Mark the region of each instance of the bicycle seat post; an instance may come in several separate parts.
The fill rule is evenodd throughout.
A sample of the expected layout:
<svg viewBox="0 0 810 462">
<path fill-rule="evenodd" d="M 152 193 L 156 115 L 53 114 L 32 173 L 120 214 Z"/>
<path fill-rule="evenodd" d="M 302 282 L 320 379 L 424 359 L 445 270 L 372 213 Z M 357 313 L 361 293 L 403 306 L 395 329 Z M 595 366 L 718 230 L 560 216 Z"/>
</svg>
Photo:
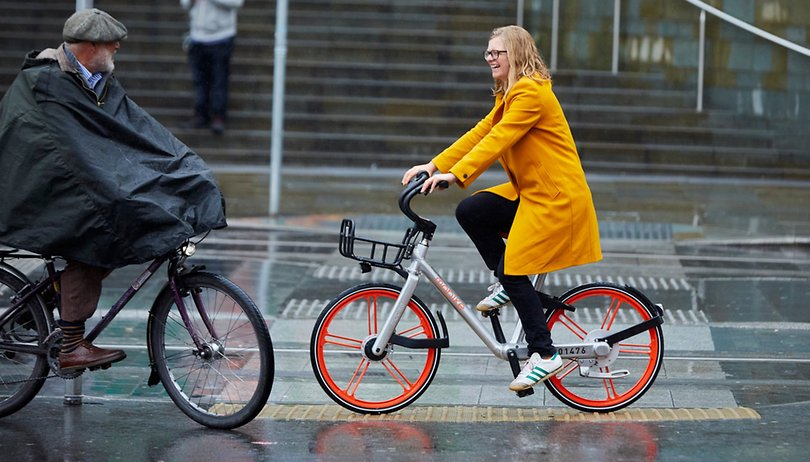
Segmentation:
<svg viewBox="0 0 810 462">
<path fill-rule="evenodd" d="M 531 277 L 531 281 L 534 286 L 535 291 L 541 291 L 542 288 L 546 279 L 548 273 L 543 273 L 539 274 L 536 274 Z"/>
</svg>

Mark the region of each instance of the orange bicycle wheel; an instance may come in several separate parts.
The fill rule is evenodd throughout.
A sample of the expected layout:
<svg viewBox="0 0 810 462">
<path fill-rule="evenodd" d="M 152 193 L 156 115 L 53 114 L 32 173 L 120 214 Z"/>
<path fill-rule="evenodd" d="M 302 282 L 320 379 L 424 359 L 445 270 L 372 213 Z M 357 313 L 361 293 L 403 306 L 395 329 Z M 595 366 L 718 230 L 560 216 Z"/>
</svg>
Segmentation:
<svg viewBox="0 0 810 462">
<path fill-rule="evenodd" d="M 588 412 L 611 412 L 625 407 L 636 401 L 650 389 L 662 365 L 664 348 L 661 326 L 657 325 L 613 345 L 612 353 L 592 364 L 585 360 L 566 360 L 563 369 L 545 383 L 548 390 L 563 403 L 576 409 Z M 604 337 L 649 319 L 657 315 L 656 307 L 643 295 L 631 288 L 605 283 L 593 283 L 574 288 L 560 298 L 563 302 L 576 308 L 574 312 L 563 310 L 553 310 L 547 320 L 554 344 L 575 343 Z M 588 369 L 592 376 L 584 377 L 582 373 Z"/>
<path fill-rule="evenodd" d="M 389 344 L 380 356 L 375 356 L 370 350 L 378 332 L 390 313 L 401 290 L 392 284 L 367 283 L 344 291 L 324 309 L 316 322 L 311 338 L 310 353 L 313 372 L 324 391 L 337 403 L 346 408 L 359 413 L 378 414 L 394 412 L 411 404 L 428 388 L 438 368 L 440 348 L 412 349 Z M 395 334 L 414 339 L 437 339 L 439 330 L 432 315 L 423 302 L 414 296 L 409 302 L 397 326 Z"/>
</svg>

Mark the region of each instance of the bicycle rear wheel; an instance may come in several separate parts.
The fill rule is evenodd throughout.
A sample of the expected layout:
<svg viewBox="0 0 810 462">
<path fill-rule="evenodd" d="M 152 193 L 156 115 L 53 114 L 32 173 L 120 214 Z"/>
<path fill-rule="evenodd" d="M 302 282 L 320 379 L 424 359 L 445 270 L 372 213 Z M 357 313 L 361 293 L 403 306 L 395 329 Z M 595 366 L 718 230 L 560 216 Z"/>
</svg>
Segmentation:
<svg viewBox="0 0 810 462">
<path fill-rule="evenodd" d="M 0 268 L 0 319 L 4 319 L 0 325 L 0 417 L 14 413 L 31 401 L 43 386 L 49 370 L 44 342 L 49 332 L 48 324 L 44 309 L 36 297 L 16 309 L 12 307 L 18 293 L 28 283 L 15 275 Z"/>
<path fill-rule="evenodd" d="M 573 360 L 564 363 L 564 368 L 545 383 L 549 391 L 562 402 L 576 409 L 588 412 L 610 412 L 624 408 L 639 399 L 652 385 L 662 365 L 664 348 L 662 328 L 659 324 L 614 345 L 612 353 L 590 368 L 603 376 L 597 378 L 580 376 L 580 362 Z M 555 344 L 574 343 L 606 336 L 656 316 L 658 311 L 647 298 L 634 289 L 606 283 L 593 283 L 574 288 L 560 298 L 565 303 L 576 307 L 576 311 L 553 310 L 547 320 Z M 610 372 L 617 375 L 608 378 Z"/>
<path fill-rule="evenodd" d="M 229 429 L 243 425 L 255 418 L 265 405 L 271 391 L 274 373 L 273 349 L 267 326 L 254 302 L 237 286 L 221 275 L 203 272 L 199 272 L 181 276 L 178 281 L 193 333 L 202 345 L 198 347 L 183 320 L 171 290 L 165 288 L 155 301 L 151 311 L 148 342 L 154 365 L 169 396 L 183 412 L 198 423 L 212 428 Z"/>
<path fill-rule="evenodd" d="M 400 293 L 401 288 L 389 284 L 367 283 L 346 290 L 324 308 L 314 327 L 310 344 L 310 354 L 313 371 L 322 388 L 335 402 L 348 409 L 358 413 L 377 414 L 394 412 L 411 404 L 428 388 L 438 368 L 441 350 L 437 348 L 409 349 L 389 344 L 379 358 L 372 355 L 371 346 Z M 435 339 L 439 337 L 439 331 L 433 316 L 421 300 L 413 296 L 408 304 L 395 333 L 413 339 Z"/>
</svg>

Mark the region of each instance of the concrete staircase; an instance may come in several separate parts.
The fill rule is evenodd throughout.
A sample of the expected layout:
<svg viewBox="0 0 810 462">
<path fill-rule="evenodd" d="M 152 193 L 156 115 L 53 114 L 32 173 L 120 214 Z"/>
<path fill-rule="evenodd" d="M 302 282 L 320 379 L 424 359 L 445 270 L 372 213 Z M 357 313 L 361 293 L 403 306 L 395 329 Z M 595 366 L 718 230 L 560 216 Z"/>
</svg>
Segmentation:
<svg viewBox="0 0 810 462">
<path fill-rule="evenodd" d="M 483 117 L 491 106 L 489 73 L 481 57 L 491 28 L 515 22 L 514 0 L 297 0 L 290 2 L 284 156 L 284 166 L 406 167 L 430 158 Z M 568 117 L 584 163 L 589 171 L 621 171 L 810 178 L 810 160 L 800 145 L 785 143 L 775 121 L 742 117 L 723 111 L 694 112 L 694 88 L 672 88 L 660 74 L 619 74 L 562 70 L 555 73 L 555 90 Z M 229 129 L 223 137 L 205 131 L 176 128 L 191 115 L 191 84 L 180 38 L 186 29 L 186 17 L 176 0 L 96 0 L 95 5 L 110 12 L 128 26 L 130 33 L 118 55 L 116 73 L 130 95 L 205 158 L 228 182 L 245 183 L 238 173 L 252 174 L 248 187 L 233 187 L 234 195 L 266 194 L 267 182 L 255 173 L 269 164 L 275 11 L 274 1 L 248 1 L 239 16 L 239 35 L 233 64 Z M 0 94 L 12 80 L 26 51 L 60 44 L 62 24 L 74 7 L 73 2 L 50 0 L 36 2 L 0 0 L 0 38 L 5 43 L 0 55 Z M 262 213 L 242 208 L 245 213 Z"/>
</svg>

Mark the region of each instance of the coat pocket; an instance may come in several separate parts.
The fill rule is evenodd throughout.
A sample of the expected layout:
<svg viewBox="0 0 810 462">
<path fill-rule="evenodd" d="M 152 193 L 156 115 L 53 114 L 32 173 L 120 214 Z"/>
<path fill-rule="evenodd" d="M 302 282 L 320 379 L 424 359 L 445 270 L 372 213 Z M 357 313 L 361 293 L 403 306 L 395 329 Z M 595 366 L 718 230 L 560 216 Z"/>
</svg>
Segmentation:
<svg viewBox="0 0 810 462">
<path fill-rule="evenodd" d="M 556 198 L 560 193 L 560 188 L 546 169 L 542 164 L 535 164 L 533 167 L 536 174 L 536 181 L 541 192 L 551 198 Z"/>
</svg>

